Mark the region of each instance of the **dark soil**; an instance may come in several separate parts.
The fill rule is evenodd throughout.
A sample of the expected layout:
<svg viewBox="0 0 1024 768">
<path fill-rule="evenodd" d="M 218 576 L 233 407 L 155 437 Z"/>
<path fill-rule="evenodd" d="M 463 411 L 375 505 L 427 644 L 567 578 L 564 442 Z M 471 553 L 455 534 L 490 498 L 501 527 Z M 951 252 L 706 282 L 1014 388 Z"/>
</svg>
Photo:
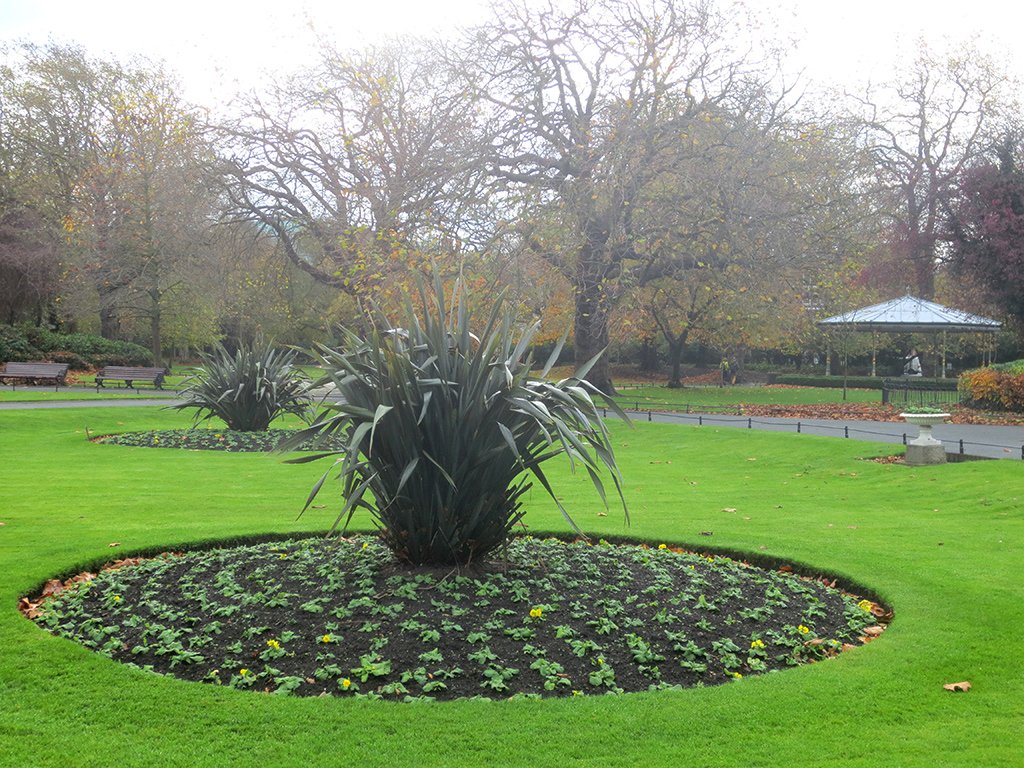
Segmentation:
<svg viewBox="0 0 1024 768">
<path fill-rule="evenodd" d="M 511 544 L 506 557 L 463 570 L 403 568 L 377 540 L 369 536 L 330 543 L 318 538 L 160 557 L 105 571 L 92 582 L 81 581 L 36 607 L 37 620 L 52 632 L 69 637 L 118 661 L 183 679 L 277 694 L 386 697 L 393 699 L 586 695 L 717 684 L 829 658 L 862 642 L 882 609 L 807 578 L 671 549 L 587 544 L 523 538 Z"/>
</svg>

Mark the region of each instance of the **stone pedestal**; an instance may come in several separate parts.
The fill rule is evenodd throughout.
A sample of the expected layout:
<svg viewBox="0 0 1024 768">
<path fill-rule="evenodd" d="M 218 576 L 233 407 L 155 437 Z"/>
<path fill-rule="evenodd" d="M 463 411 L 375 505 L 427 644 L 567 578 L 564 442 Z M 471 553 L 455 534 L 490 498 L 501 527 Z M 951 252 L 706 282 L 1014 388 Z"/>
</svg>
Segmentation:
<svg viewBox="0 0 1024 768">
<path fill-rule="evenodd" d="M 939 442 L 934 442 L 931 444 L 919 444 L 912 442 L 906 446 L 905 464 L 912 466 L 922 466 L 943 464 L 947 462 L 946 452 L 944 446 Z"/>
<path fill-rule="evenodd" d="M 946 463 L 947 459 L 945 449 L 941 442 L 932 437 L 932 426 L 943 423 L 942 422 L 951 415 L 947 413 L 931 414 L 904 413 L 900 415 L 909 423 L 919 426 L 919 436 L 907 444 L 905 463 L 912 466 L 937 465 Z"/>
</svg>

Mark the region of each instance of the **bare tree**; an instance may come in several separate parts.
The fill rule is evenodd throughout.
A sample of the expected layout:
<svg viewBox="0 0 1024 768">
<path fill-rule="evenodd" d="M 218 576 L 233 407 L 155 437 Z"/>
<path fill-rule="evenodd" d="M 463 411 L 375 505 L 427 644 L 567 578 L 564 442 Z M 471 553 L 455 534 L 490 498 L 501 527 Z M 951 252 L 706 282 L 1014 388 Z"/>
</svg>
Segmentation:
<svg viewBox="0 0 1024 768">
<path fill-rule="evenodd" d="M 734 46 L 746 21 L 733 11 L 718 12 L 710 2 L 584 0 L 565 4 L 510 1 L 494 6 L 494 21 L 472 31 L 460 65 L 487 105 L 493 138 L 487 166 L 506 194 L 517 193 L 520 207 L 517 223 L 529 246 L 561 271 L 574 288 L 576 363 L 601 355 L 587 379 L 601 391 L 613 392 L 607 366 L 608 318 L 622 296 L 623 277 L 643 259 L 636 246 L 648 233 L 641 230 L 645 199 L 656 186 L 684 185 L 687 162 L 705 149 L 686 135 L 691 125 L 723 111 L 743 115 L 755 105 L 768 110 L 782 101 L 769 93 L 764 60 Z"/>
<path fill-rule="evenodd" d="M 890 242 L 896 260 L 906 265 L 906 269 L 896 268 L 902 279 L 912 281 L 918 296 L 934 298 L 936 263 L 941 257 L 944 223 L 962 171 L 990 152 L 1005 132 L 1005 119 L 1015 111 L 1015 84 L 1002 64 L 981 52 L 973 42 L 942 53 L 928 49 L 921 41 L 915 59 L 891 81 L 880 86 L 870 86 L 858 100 L 865 149 L 870 153 L 872 186 L 887 225 Z"/>
<path fill-rule="evenodd" d="M 425 249 L 449 253 L 458 252 L 471 232 L 479 175 L 477 118 L 473 100 L 426 44 L 404 38 L 350 56 L 325 45 L 320 66 L 272 86 L 265 95 L 251 97 L 244 118 L 223 130 L 224 153 L 229 157 L 228 218 L 253 222 L 280 241 L 291 261 L 318 281 L 354 295 L 374 285 Z"/>
</svg>

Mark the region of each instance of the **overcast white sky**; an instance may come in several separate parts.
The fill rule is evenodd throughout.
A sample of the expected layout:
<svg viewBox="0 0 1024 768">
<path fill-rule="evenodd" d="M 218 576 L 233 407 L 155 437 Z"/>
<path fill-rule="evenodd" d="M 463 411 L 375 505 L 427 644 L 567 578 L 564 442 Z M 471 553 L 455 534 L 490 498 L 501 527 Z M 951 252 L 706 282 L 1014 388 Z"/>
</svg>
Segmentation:
<svg viewBox="0 0 1024 768">
<path fill-rule="evenodd" d="M 190 99 L 208 103 L 217 94 L 234 93 L 237 84 L 252 86 L 262 70 L 287 69 L 310 54 L 313 40 L 310 24 L 320 33 L 329 33 L 345 48 L 393 33 L 442 31 L 458 24 L 469 24 L 485 14 L 477 0 L 284 0 L 174 0 L 167 3 L 121 0 L 0 0 L 0 42 L 25 38 L 44 43 L 48 38 L 81 44 L 97 56 L 127 57 L 136 52 L 163 60 L 186 81 Z M 962 39 L 973 32 L 981 33 L 990 52 L 1009 59 L 1024 22 L 1024 8 L 1007 0 L 860 0 L 846 3 L 829 0 L 750 0 L 745 4 L 756 9 L 770 9 L 779 22 L 778 33 L 802 40 L 793 50 L 794 61 L 815 81 L 864 82 L 869 71 L 883 78 L 891 69 L 897 51 L 910 49 L 920 33 L 937 42 L 944 38 Z M 1024 63 L 1018 61 L 1018 71 L 1024 72 Z"/>
</svg>

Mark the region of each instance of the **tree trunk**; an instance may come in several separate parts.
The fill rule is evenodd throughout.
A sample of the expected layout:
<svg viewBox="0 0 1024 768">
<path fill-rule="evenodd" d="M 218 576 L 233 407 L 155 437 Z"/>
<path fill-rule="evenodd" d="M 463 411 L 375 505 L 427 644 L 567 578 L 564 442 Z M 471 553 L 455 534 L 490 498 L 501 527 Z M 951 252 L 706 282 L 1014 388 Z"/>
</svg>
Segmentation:
<svg viewBox="0 0 1024 768">
<path fill-rule="evenodd" d="M 164 368 L 162 354 L 161 317 L 161 312 L 159 304 L 159 295 L 155 296 L 151 296 L 153 306 L 150 317 L 151 343 L 151 348 L 153 356 L 153 366 L 159 368 Z"/>
<path fill-rule="evenodd" d="M 100 334 L 104 339 L 115 340 L 120 339 L 120 319 L 116 299 L 118 286 L 102 282 L 98 285 L 100 322 Z"/>
<path fill-rule="evenodd" d="M 668 356 L 671 369 L 670 378 L 668 384 L 668 388 L 678 388 L 682 387 L 680 379 L 681 358 L 685 347 L 685 339 L 681 336 L 672 341 L 668 341 Z"/>
<path fill-rule="evenodd" d="M 657 348 L 655 346 L 653 340 L 649 335 L 643 338 L 642 346 L 639 355 L 639 370 L 643 372 L 657 372 L 659 368 Z"/>
<path fill-rule="evenodd" d="M 585 259 L 581 253 L 577 276 L 577 286 L 575 296 L 575 367 L 579 369 L 597 355 L 601 355 L 584 379 L 606 395 L 614 395 L 615 391 L 610 378 L 607 348 L 609 343 L 607 298 L 604 293 L 603 284 L 593 261 Z"/>
</svg>

